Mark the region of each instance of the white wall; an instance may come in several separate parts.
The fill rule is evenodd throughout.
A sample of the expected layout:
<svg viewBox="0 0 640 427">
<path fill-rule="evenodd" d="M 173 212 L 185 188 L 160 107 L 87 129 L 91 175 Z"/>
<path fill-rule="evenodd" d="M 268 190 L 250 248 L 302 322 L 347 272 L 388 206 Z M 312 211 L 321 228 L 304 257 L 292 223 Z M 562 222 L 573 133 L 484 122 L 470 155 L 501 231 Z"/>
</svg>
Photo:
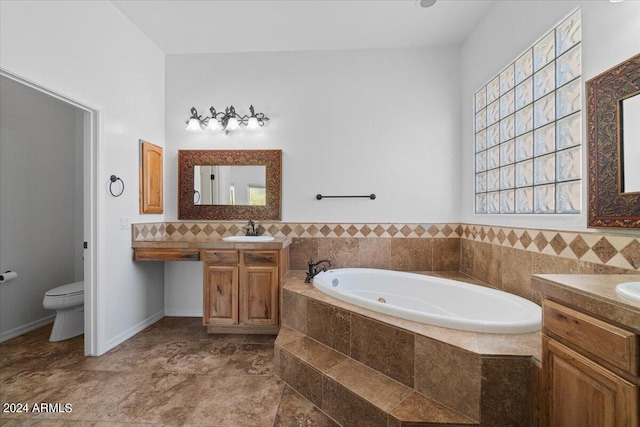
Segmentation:
<svg viewBox="0 0 640 427">
<path fill-rule="evenodd" d="M 439 49 L 366 50 L 194 55 L 168 55 L 166 59 L 166 169 L 167 219 L 177 219 L 177 149 L 283 149 L 283 221 L 368 222 L 443 222 L 459 220 L 459 65 L 457 49 L 444 47 Z M 205 116 L 212 105 L 219 111 L 232 103 L 240 114 L 247 114 L 250 104 L 271 118 L 267 126 L 254 134 L 245 131 L 231 134 L 192 133 L 185 131 L 185 122 L 193 105 Z M 317 193 L 329 195 L 376 194 L 378 199 L 315 200 Z"/>
<path fill-rule="evenodd" d="M 582 213 L 577 215 L 474 215 L 473 102 L 474 93 L 540 37 L 557 24 L 574 9 L 580 7 L 582 12 L 582 77 L 583 83 L 613 66 L 640 52 L 640 1 L 627 1 L 620 3 L 611 3 L 607 1 L 501 1 L 495 3 L 484 19 L 471 34 L 462 46 L 462 90 L 461 103 L 462 119 L 461 126 L 462 136 L 461 193 L 462 221 L 468 223 L 575 230 L 586 230 L 587 212 L 586 186 L 583 181 L 583 194 Z M 584 100 L 583 96 L 583 147 L 586 147 L 586 126 Z M 586 180 L 586 150 L 583 149 L 583 180 Z"/>
<path fill-rule="evenodd" d="M 83 119 L 77 108 L 7 78 L 0 78 L 0 271 L 13 270 L 19 274 L 17 279 L 0 285 L 0 340 L 7 339 L 50 321 L 54 312 L 43 308 L 42 301 L 46 291 L 57 286 L 83 279 L 83 271 L 76 271 L 76 264 L 81 264 L 83 230 L 76 227 L 76 207 L 82 208 L 82 137 Z"/>
<path fill-rule="evenodd" d="M 294 222 L 454 222 L 459 220 L 459 64 L 457 48 L 444 47 L 437 49 L 362 50 L 201 55 L 168 55 L 166 59 L 167 114 L 166 129 L 166 172 L 167 220 L 177 219 L 177 150 L 182 149 L 283 149 L 283 191 L 282 220 Z M 202 315 L 202 273 L 200 264 L 165 263 L 165 312 L 171 315 Z M 219 111 L 232 103 L 240 114 L 247 114 L 250 104 L 272 120 L 256 134 L 245 131 L 231 134 L 191 133 L 184 130 L 190 107 L 195 106 L 204 116 L 212 105 Z M 328 195 L 361 195 L 375 193 L 378 199 L 315 200 L 317 193 Z"/>
<path fill-rule="evenodd" d="M 77 2 L 56 1 L 38 2 L 23 2 L 3 1 L 0 5 L 0 65 L 4 68 L 99 109 L 97 189 L 98 221 L 98 242 L 89 242 L 97 252 L 97 353 L 100 354 L 124 340 L 163 314 L 163 263 L 132 263 L 130 230 L 119 230 L 120 216 L 128 217 L 133 222 L 162 221 L 163 215 L 139 215 L 138 190 L 138 142 L 140 138 L 164 146 L 164 55 L 108 1 Z M 111 173 L 121 177 L 127 185 L 123 197 L 115 198 L 107 195 L 106 188 Z"/>
</svg>

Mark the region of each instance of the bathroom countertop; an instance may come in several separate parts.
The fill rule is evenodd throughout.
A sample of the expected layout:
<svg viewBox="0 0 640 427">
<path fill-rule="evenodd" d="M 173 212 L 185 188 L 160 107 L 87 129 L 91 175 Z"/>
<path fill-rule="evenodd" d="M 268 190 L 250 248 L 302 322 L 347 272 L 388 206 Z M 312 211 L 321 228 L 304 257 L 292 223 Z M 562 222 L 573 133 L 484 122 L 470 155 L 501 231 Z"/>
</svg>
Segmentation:
<svg viewBox="0 0 640 427">
<path fill-rule="evenodd" d="M 609 274 L 605 275 L 555 274 L 537 274 L 533 276 L 532 285 L 534 289 L 540 291 L 542 295 L 605 319 L 614 322 L 635 332 L 640 334 L 640 301 L 625 297 L 617 293 L 615 289 L 617 284 L 627 282 L 640 281 L 640 275 L 615 275 Z"/>
<path fill-rule="evenodd" d="M 151 238 L 143 240 L 132 240 L 132 248 L 154 248 L 191 249 L 212 249 L 245 250 L 261 250 L 265 249 L 278 250 L 283 249 L 290 245 L 292 241 L 291 237 L 275 237 L 273 241 L 263 242 L 232 242 L 224 241 L 222 236 L 213 236 L 205 238 L 201 238 L 178 236 L 172 237 L 168 237 Z"/>
</svg>

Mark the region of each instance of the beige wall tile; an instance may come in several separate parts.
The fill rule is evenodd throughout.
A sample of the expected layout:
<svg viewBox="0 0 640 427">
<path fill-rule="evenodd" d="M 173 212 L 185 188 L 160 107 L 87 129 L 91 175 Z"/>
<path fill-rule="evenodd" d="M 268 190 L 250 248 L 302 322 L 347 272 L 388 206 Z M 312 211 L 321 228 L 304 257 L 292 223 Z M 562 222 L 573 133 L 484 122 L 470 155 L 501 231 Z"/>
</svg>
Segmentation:
<svg viewBox="0 0 640 427">
<path fill-rule="evenodd" d="M 461 239 L 460 243 L 461 247 L 460 256 L 460 271 L 468 275 L 472 275 L 473 271 L 473 267 L 474 251 L 476 244 L 474 241 L 466 239 Z"/>
<path fill-rule="evenodd" d="M 532 257 L 532 253 L 528 251 L 503 247 L 502 250 L 502 274 L 501 289 L 507 292 L 526 298 L 530 300 L 534 300 L 533 291 L 531 287 L 531 275 L 533 270 Z"/>
<path fill-rule="evenodd" d="M 472 276 L 476 277 L 483 281 L 488 283 L 493 286 L 500 288 L 502 279 L 501 276 L 501 266 L 502 262 L 501 255 L 501 246 L 493 245 L 486 243 L 476 243 L 474 252 L 473 253 L 473 265 Z"/>
<path fill-rule="evenodd" d="M 308 261 L 311 260 L 318 261 L 318 243 L 319 239 L 313 238 L 293 238 L 290 247 L 290 269 L 295 270 L 306 270 L 308 267 Z"/>
<path fill-rule="evenodd" d="M 433 243 L 434 239 L 421 238 L 415 239 L 391 239 L 391 269 L 402 271 L 432 271 L 432 261 Z M 450 239 L 453 241 L 458 239 Z"/>
<path fill-rule="evenodd" d="M 318 238 L 318 259 L 329 259 L 332 263 L 334 268 L 341 268 L 354 267 L 358 266 L 358 248 L 360 239 L 352 238 Z"/>
<path fill-rule="evenodd" d="M 433 239 L 433 270 L 438 271 L 459 271 L 460 268 L 461 254 L 460 248 L 461 244 L 460 239 Z"/>
<path fill-rule="evenodd" d="M 384 238 L 368 239 L 364 238 L 359 240 L 357 267 L 370 268 L 391 269 L 391 241 L 396 239 Z"/>
</svg>

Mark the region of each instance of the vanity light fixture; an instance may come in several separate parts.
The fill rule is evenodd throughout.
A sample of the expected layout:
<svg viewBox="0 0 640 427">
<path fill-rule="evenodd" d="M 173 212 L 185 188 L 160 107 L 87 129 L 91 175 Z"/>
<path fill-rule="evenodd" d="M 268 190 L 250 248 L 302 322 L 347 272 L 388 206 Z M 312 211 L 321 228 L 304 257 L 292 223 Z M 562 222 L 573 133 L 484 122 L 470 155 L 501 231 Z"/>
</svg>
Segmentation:
<svg viewBox="0 0 640 427">
<path fill-rule="evenodd" d="M 187 124 L 186 130 L 193 132 L 200 131 L 202 128 L 202 124 L 203 120 L 199 114 L 198 116 L 197 110 L 193 106 L 190 111 L 192 116 L 188 119 Z"/>
<path fill-rule="evenodd" d="M 263 126 L 270 119 L 262 113 L 256 113 L 252 104 L 250 107 L 250 115 L 246 115 L 240 116 L 236 111 L 233 105 L 225 108 L 224 112 L 217 112 L 213 106 L 209 108 L 212 117 L 207 116 L 203 118 L 199 115 L 195 107 L 190 108 L 191 116 L 187 122 L 186 130 L 191 131 L 199 131 L 204 129 L 213 131 L 224 130 L 227 135 L 231 131 L 238 130 L 241 126 L 245 126 L 250 130 L 256 130 Z"/>
</svg>

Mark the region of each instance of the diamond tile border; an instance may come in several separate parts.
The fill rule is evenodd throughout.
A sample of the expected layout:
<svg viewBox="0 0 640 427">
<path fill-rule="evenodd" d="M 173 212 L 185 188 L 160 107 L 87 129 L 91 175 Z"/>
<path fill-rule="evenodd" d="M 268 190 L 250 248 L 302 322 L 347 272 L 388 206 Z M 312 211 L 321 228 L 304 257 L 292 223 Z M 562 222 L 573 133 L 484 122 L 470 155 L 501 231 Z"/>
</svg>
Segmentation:
<svg viewBox="0 0 640 427">
<path fill-rule="evenodd" d="M 460 238 L 462 229 L 461 225 L 456 223 L 443 223 L 439 224 L 423 223 L 290 223 L 263 222 L 259 224 L 266 233 L 275 237 L 298 237 L 302 238 L 321 237 L 389 238 Z M 247 222 L 235 223 L 220 222 L 209 223 L 167 222 L 169 223 L 141 223 L 132 225 L 132 236 L 134 241 L 142 241 L 154 239 L 182 237 L 193 238 L 206 238 L 212 236 L 221 236 L 242 235 Z"/>
<path fill-rule="evenodd" d="M 492 244 L 527 251 L 640 271 L 640 236 L 628 235 L 503 227 L 472 224 L 443 223 L 296 223 L 264 222 L 259 224 L 267 234 L 277 237 L 320 238 L 326 237 L 355 238 L 459 238 Z M 193 223 L 189 222 L 169 222 L 165 223 L 144 223 L 132 224 L 132 240 L 139 241 L 186 238 L 205 239 L 212 236 L 221 237 L 243 234 L 246 223 L 218 222 Z"/>
<path fill-rule="evenodd" d="M 462 224 L 462 231 L 461 238 L 481 242 L 538 253 L 565 258 L 591 262 L 593 263 L 640 271 L 640 236 L 629 235 L 535 229 L 529 229 L 467 224 Z"/>
</svg>

